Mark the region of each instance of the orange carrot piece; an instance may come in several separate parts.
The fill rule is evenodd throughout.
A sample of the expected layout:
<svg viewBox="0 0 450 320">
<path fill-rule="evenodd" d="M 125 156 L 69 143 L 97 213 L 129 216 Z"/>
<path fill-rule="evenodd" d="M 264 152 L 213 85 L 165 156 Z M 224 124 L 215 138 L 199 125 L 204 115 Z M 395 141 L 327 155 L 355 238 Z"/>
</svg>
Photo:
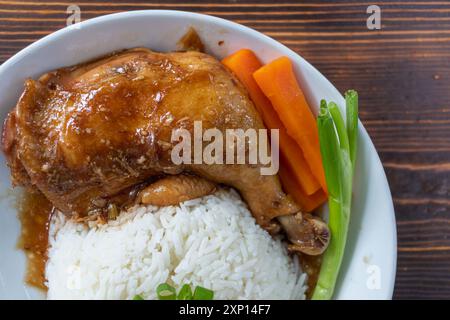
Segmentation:
<svg viewBox="0 0 450 320">
<path fill-rule="evenodd" d="M 284 163 L 283 159 L 281 159 L 279 174 L 282 186 L 285 192 L 293 197 L 293 198 L 298 204 L 304 212 L 311 212 L 327 201 L 327 194 L 321 188 L 312 195 L 307 195 L 305 192 L 295 179 L 292 178 L 292 172 L 287 164 Z"/>
<path fill-rule="evenodd" d="M 303 93 L 298 84 L 290 60 L 286 57 L 282 57 L 273 61 L 259 69 L 252 75 L 264 94 L 271 102 L 274 108 L 287 130 L 287 133 L 293 138 L 303 151 L 304 156 L 312 172 L 318 180 L 324 191 L 328 190 L 327 189 L 320 151 L 317 123 L 305 98 Z"/>
<path fill-rule="evenodd" d="M 279 129 L 280 144 L 280 153 L 285 158 L 287 163 L 291 169 L 293 175 L 307 195 L 316 193 L 321 186 L 318 181 L 312 173 L 303 155 L 302 151 L 297 145 L 295 141 L 288 135 L 286 130 L 270 102 L 264 95 L 253 77 L 253 73 L 263 66 L 254 53 L 248 49 L 242 49 L 222 60 L 222 63 L 230 69 L 244 85 L 247 89 L 251 98 L 254 103 L 257 110 L 261 116 L 268 129 Z"/>
</svg>

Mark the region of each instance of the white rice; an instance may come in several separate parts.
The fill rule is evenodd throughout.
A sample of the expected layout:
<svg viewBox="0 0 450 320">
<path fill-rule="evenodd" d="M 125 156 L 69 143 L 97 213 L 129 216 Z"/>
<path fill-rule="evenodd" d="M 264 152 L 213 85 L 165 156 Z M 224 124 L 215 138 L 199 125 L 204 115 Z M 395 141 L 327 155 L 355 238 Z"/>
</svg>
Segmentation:
<svg viewBox="0 0 450 320">
<path fill-rule="evenodd" d="M 121 214 L 118 219 L 103 225 L 88 226 L 68 220 L 61 214 L 55 214 L 50 228 L 49 257 L 46 268 L 48 299 L 131 299 L 138 293 L 147 299 L 156 299 L 156 287 L 165 281 L 178 289 L 185 283 L 212 289 L 216 299 L 305 299 L 306 274 L 302 273 L 296 259 L 291 259 L 281 241 L 273 238 L 256 224 L 246 206 L 235 191 L 221 190 L 212 195 L 189 201 L 170 207 L 136 206 Z"/>
</svg>

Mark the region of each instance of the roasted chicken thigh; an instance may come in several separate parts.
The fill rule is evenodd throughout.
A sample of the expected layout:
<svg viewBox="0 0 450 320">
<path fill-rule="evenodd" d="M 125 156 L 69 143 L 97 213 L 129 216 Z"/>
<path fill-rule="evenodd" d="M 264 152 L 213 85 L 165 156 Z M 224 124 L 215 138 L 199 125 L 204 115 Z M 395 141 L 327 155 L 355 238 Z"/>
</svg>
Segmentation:
<svg viewBox="0 0 450 320">
<path fill-rule="evenodd" d="M 171 158 L 171 151 L 174 145 L 170 138 L 174 129 L 183 128 L 192 132 L 195 120 L 202 121 L 203 129 L 216 128 L 223 132 L 227 129 L 264 129 L 263 124 L 244 88 L 228 70 L 214 58 L 204 53 L 194 52 L 157 53 L 144 48 L 139 48 L 121 52 L 92 62 L 47 73 L 37 80 L 27 80 L 23 94 L 5 122 L 3 133 L 3 146 L 11 171 L 14 184 L 38 189 L 60 210 L 69 214 L 85 215 L 106 206 L 110 198 L 128 188 L 164 176 L 185 173 L 193 174 L 213 182 L 232 186 L 238 190 L 246 201 L 258 224 L 274 233 L 278 228 L 276 217 L 295 214 L 301 210 L 283 191 L 276 175 L 269 176 L 260 174 L 260 165 L 232 164 L 174 164 Z"/>
</svg>

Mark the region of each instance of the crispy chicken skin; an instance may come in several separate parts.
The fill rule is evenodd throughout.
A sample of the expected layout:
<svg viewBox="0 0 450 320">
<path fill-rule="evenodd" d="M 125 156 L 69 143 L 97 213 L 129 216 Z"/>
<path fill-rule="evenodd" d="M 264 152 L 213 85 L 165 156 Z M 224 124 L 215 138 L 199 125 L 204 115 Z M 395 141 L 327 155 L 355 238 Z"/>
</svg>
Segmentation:
<svg viewBox="0 0 450 320">
<path fill-rule="evenodd" d="M 67 213 L 85 214 L 104 199 L 114 195 L 127 188 L 157 176 L 189 172 L 214 182 L 229 185 L 239 190 L 259 224 L 270 231 L 274 226 L 272 218 L 298 212 L 299 208 L 282 190 L 277 176 L 261 176 L 259 165 L 226 165 L 212 164 L 174 165 L 169 156 L 175 143 L 171 143 L 172 129 L 184 128 L 192 132 L 194 120 L 202 120 L 203 130 L 216 127 L 223 132 L 227 129 L 265 128 L 246 92 L 234 76 L 215 59 L 206 54 L 195 52 L 158 53 L 139 48 L 125 51 L 90 63 L 62 69 L 43 75 L 38 81 L 26 80 L 24 91 L 17 105 L 11 112 L 5 122 L 3 133 L 3 147 L 7 157 L 14 184 L 37 188 L 60 210 Z"/>
</svg>

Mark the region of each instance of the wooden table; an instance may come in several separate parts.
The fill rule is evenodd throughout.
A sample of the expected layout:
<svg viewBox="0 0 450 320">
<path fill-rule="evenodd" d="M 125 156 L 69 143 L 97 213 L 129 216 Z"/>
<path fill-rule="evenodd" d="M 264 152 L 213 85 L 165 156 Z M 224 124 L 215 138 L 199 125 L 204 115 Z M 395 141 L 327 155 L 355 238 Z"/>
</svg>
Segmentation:
<svg viewBox="0 0 450 320">
<path fill-rule="evenodd" d="M 164 1 L 160 3 L 129 1 L 80 1 L 72 2 L 80 7 L 82 20 L 114 12 L 143 9 L 177 9 L 209 14 L 232 20 L 256 29 L 278 40 L 299 53 L 319 69 L 342 92 L 349 88 L 356 88 L 360 95 L 360 116 L 378 151 L 387 174 L 395 204 L 398 232 L 398 270 L 394 297 L 399 299 L 420 298 L 450 298 L 450 75 L 450 1 L 383 1 L 280 1 L 276 3 L 269 1 L 192 1 L 184 4 L 180 1 Z M 58 0 L 28 1 L 0 1 L 0 62 L 4 61 L 26 46 L 44 36 L 65 26 L 67 3 Z M 368 30 L 366 24 L 366 9 L 371 3 L 381 6 L 382 30 Z"/>
</svg>

